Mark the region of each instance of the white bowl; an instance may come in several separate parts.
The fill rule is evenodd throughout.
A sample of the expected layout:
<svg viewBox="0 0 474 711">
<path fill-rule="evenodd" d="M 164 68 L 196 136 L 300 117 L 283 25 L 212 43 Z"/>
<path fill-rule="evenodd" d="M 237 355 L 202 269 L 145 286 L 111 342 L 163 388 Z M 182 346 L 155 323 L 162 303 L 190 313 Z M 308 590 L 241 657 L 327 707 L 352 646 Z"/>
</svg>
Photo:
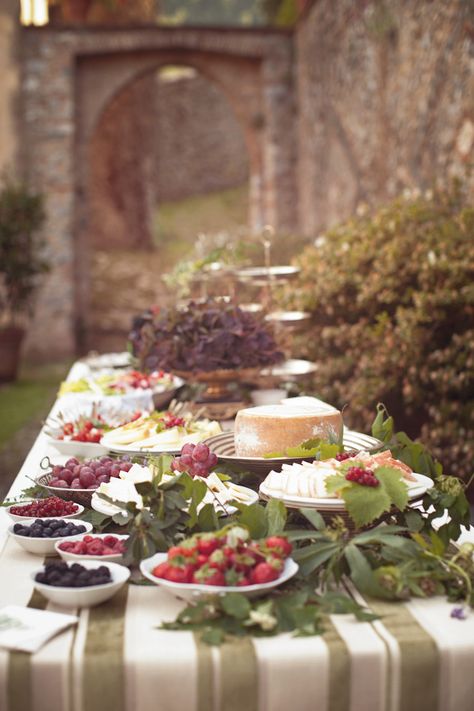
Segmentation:
<svg viewBox="0 0 474 711">
<path fill-rule="evenodd" d="M 80 522 L 66 518 L 62 519 L 56 516 L 57 520 L 61 520 L 67 523 L 71 522 L 78 525 L 83 525 L 86 529 L 85 533 L 72 536 L 48 538 L 30 537 L 17 534 L 13 531 L 14 524 L 10 525 L 8 529 L 8 533 L 15 541 L 19 545 L 25 550 L 36 555 L 46 556 L 56 555 L 55 547 L 56 543 L 64 540 L 73 539 L 91 532 L 93 528 L 92 524 L 85 522 Z M 29 526 L 34 519 L 26 519 L 25 521 Z"/>
<path fill-rule="evenodd" d="M 263 389 L 259 390 L 255 390 L 250 393 L 251 399 L 254 405 L 259 406 L 267 405 L 280 404 L 283 398 L 287 396 L 286 390 L 280 389 Z"/>
<path fill-rule="evenodd" d="M 283 570 L 279 578 L 271 582 L 258 585 L 239 586 L 217 586 L 189 583 L 176 583 L 160 578 L 155 577 L 151 572 L 155 567 L 167 559 L 167 553 L 158 553 L 153 556 L 140 562 L 140 570 L 143 576 L 155 584 L 162 587 L 172 594 L 180 598 L 187 600 L 192 600 L 203 596 L 214 595 L 220 595 L 233 592 L 242 593 L 249 597 L 255 597 L 265 594 L 265 592 L 282 584 L 295 575 L 298 570 L 299 566 L 293 559 L 289 558 L 285 560 Z"/>
<path fill-rule="evenodd" d="M 105 555 L 79 554 L 72 553 L 61 549 L 60 544 L 66 540 L 69 541 L 75 541 L 82 540 L 85 535 L 92 535 L 96 538 L 104 538 L 111 535 L 120 540 L 125 541 L 130 537 L 128 535 L 110 534 L 91 534 L 85 533 L 78 535 L 69 537 L 57 541 L 55 545 L 55 551 L 64 561 L 78 562 L 80 563 L 85 560 L 92 560 L 119 563 L 117 564 L 123 563 L 123 554 Z"/>
<path fill-rule="evenodd" d="M 77 456 L 75 457 L 91 458 L 100 457 L 105 455 L 109 452 L 108 448 L 99 443 L 87 442 L 83 442 L 72 440 L 61 440 L 48 437 L 48 444 L 59 452 L 59 453 L 68 457 Z"/>
<path fill-rule="evenodd" d="M 6 508 L 6 511 L 10 517 L 15 523 L 34 520 L 37 518 L 41 519 L 52 518 L 64 518 L 71 519 L 76 518 L 81 515 L 84 511 L 84 506 L 81 505 L 74 502 L 77 507 L 75 513 L 68 514 L 66 517 L 50 515 L 46 516 L 26 516 L 14 514 L 10 512 L 11 507 L 25 505 L 21 503 L 15 504 Z"/>
<path fill-rule="evenodd" d="M 100 585 L 79 588 L 67 587 L 58 587 L 49 585 L 42 583 L 38 583 L 35 579 L 36 574 L 44 571 L 44 566 L 30 574 L 32 580 L 35 588 L 45 597 L 52 602 L 60 606 L 68 608 L 83 607 L 91 607 L 99 604 L 109 599 L 123 586 L 130 576 L 130 571 L 124 566 L 113 563 L 103 562 L 99 564 L 107 567 L 110 571 L 112 582 Z M 86 568 L 93 569 L 99 567 L 98 561 L 88 561 L 86 560 L 80 563 Z"/>
</svg>

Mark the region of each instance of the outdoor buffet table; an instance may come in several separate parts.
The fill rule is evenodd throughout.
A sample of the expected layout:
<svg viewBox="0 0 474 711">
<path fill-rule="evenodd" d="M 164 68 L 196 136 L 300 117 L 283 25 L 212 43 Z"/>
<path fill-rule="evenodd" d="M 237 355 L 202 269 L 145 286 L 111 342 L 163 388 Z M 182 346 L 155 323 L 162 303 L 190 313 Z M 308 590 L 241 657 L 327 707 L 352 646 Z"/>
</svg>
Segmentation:
<svg viewBox="0 0 474 711">
<path fill-rule="evenodd" d="M 214 648 L 201 643 L 192 633 L 158 630 L 160 622 L 174 619 L 182 604 L 161 588 L 129 584 L 111 600 L 98 607 L 79 611 L 79 624 L 56 637 L 34 654 L 0 650 L 0 711 L 99 711 L 105 708 L 117 711 L 260 711 L 379 711 L 471 711 L 474 704 L 474 614 L 462 621 L 449 616 L 453 606 L 442 598 L 416 599 L 406 604 L 373 602 L 372 609 L 382 617 L 373 623 L 358 622 L 350 615 L 333 615 L 322 636 L 293 638 L 289 635 L 243 639 Z M 0 608 L 12 604 L 61 611 L 34 592 L 30 572 L 41 566 L 41 559 L 20 549 L 6 533 L 10 520 L 4 510 L 0 510 Z M 42 457 L 49 452 L 45 435 L 40 433 L 7 497 L 15 496 L 32 483 L 27 477 L 36 477 Z M 473 529 L 464 533 L 463 540 L 474 540 Z"/>
</svg>

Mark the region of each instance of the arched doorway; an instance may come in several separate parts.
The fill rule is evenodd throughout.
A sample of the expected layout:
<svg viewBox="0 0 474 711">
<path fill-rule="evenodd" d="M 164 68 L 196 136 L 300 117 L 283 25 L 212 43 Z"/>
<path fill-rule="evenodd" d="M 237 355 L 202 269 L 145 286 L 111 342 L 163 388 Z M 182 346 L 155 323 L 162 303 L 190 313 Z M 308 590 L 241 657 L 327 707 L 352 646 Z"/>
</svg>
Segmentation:
<svg viewBox="0 0 474 711">
<path fill-rule="evenodd" d="M 87 240 L 91 280 L 88 305 L 82 321 L 84 348 L 102 350 L 122 347 L 132 317 L 150 304 L 165 304 L 169 297 L 160 276 L 175 265 L 176 261 L 192 254 L 198 234 L 231 234 L 249 224 L 249 161 L 247 147 L 241 126 L 221 88 L 192 67 L 184 65 L 167 65 L 141 75 L 130 82 L 112 97 L 103 111 L 89 140 L 87 175 L 84 195 L 86 220 L 83 241 Z"/>
<path fill-rule="evenodd" d="M 229 102 L 242 128 L 249 158 L 251 226 L 257 229 L 267 223 L 282 231 L 294 229 L 297 219 L 295 113 L 292 65 L 293 50 L 291 33 L 280 31 L 238 29 L 138 27 L 76 29 L 48 26 L 23 29 L 23 150 L 28 157 L 28 174 L 32 183 L 46 194 L 48 206 L 48 220 L 45 230 L 51 255 L 52 269 L 38 296 L 34 322 L 28 336 L 27 349 L 31 355 L 63 357 L 84 348 L 84 323 L 87 318 L 91 284 L 86 196 L 88 177 L 88 147 L 103 112 L 113 98 L 132 81 L 165 65 L 189 65 L 219 86 Z"/>
</svg>

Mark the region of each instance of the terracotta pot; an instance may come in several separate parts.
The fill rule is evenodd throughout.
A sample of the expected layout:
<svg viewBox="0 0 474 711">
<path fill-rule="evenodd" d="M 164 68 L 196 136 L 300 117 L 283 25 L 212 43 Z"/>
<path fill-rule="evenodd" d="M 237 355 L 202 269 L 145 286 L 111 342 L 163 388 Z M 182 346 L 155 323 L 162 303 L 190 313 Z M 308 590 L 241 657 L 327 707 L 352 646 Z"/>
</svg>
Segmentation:
<svg viewBox="0 0 474 711">
<path fill-rule="evenodd" d="M 0 382 L 10 382 L 16 380 L 17 376 L 20 359 L 20 350 L 24 335 L 24 330 L 20 328 L 10 327 L 0 330 Z"/>
<path fill-rule="evenodd" d="M 92 0 L 62 0 L 61 5 L 61 13 L 63 22 L 68 23 L 83 23 L 86 21 L 88 12 L 92 3 Z"/>
</svg>

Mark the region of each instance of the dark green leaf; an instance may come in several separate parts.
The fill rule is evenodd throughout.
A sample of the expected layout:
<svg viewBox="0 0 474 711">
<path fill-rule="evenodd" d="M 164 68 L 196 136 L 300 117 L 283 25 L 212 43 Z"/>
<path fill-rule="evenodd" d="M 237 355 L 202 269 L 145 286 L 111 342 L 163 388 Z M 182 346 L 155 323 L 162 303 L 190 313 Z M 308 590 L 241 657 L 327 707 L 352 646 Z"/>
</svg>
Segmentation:
<svg viewBox="0 0 474 711">
<path fill-rule="evenodd" d="M 248 600 L 243 594 L 237 593 L 230 593 L 223 596 L 220 601 L 222 607 L 226 613 L 240 620 L 247 618 L 251 609 L 251 606 Z"/>
<path fill-rule="evenodd" d="M 268 536 L 279 534 L 284 530 L 287 517 L 287 511 L 285 505 L 280 501 L 276 499 L 270 499 L 265 510 L 265 514 L 267 525 L 267 534 Z"/>
</svg>

